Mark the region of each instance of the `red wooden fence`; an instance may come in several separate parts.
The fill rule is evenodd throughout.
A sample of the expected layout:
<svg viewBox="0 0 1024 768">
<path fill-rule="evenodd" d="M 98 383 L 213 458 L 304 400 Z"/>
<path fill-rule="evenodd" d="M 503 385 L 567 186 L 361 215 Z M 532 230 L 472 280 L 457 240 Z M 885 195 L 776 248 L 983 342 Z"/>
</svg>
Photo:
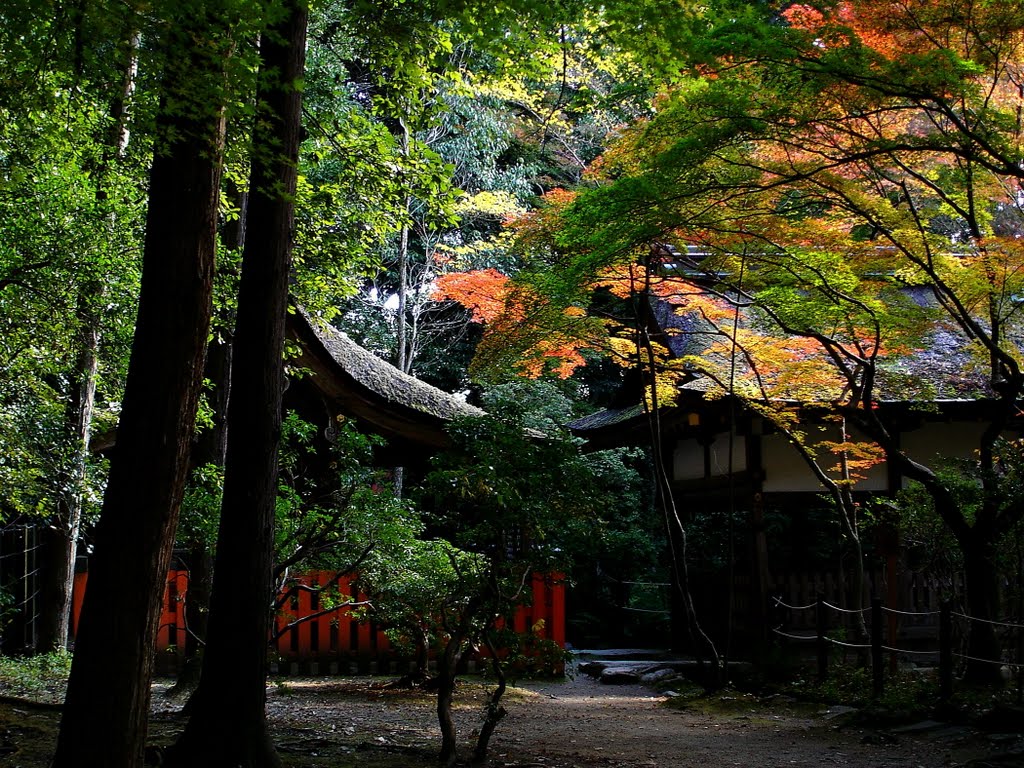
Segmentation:
<svg viewBox="0 0 1024 768">
<path fill-rule="evenodd" d="M 307 621 L 296 621 L 321 612 L 316 588 L 328 585 L 335 576 L 333 571 L 313 571 L 291 579 L 290 586 L 300 585 L 314 589 L 287 589 L 278 600 L 284 603 L 275 616 L 275 634 L 281 632 L 275 644 L 279 659 L 291 665 L 300 664 L 320 672 L 376 671 L 382 663 L 392 667 L 401 659 L 383 632 L 371 622 L 357 620 L 346 606 L 342 606 Z M 535 574 L 532 583 L 532 604 L 519 607 L 512 618 L 516 632 L 525 632 L 529 629 L 538 637 L 565 646 L 565 585 L 563 576 Z M 170 570 L 166 584 L 156 648 L 162 661 L 161 668 L 175 665 L 179 649 L 184 649 L 187 631 L 185 609 L 188 586 L 187 570 Z M 73 601 L 73 632 L 76 628 L 87 581 L 87 572 L 76 574 Z M 337 581 L 340 594 L 357 602 L 366 598 L 352 589 L 350 579 L 341 576 Z"/>
</svg>

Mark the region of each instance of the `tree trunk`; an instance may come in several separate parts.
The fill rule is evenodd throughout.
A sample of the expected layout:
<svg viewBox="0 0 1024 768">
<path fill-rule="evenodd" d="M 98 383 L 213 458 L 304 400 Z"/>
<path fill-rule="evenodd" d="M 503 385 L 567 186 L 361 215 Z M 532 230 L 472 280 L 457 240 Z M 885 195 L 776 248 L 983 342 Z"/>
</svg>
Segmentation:
<svg viewBox="0 0 1024 768">
<path fill-rule="evenodd" d="M 397 263 L 399 284 L 398 285 L 398 301 L 396 321 L 397 349 L 396 367 L 403 372 L 410 373 L 412 358 L 407 339 L 407 318 L 409 262 L 409 243 L 410 227 L 408 222 L 404 222 L 400 234 Z M 399 122 L 402 133 L 401 138 L 401 150 L 404 157 L 409 159 L 411 152 L 411 140 L 410 131 L 406 121 L 400 118 Z M 407 217 L 411 215 L 412 197 L 407 195 L 404 202 L 404 212 Z"/>
<path fill-rule="evenodd" d="M 207 634 L 210 595 L 212 587 L 213 563 L 212 543 L 200 534 L 187 539 L 184 543 L 188 550 L 188 586 L 185 605 L 185 617 L 187 630 L 183 664 L 174 685 L 168 692 L 169 696 L 177 698 L 189 695 L 198 687 L 201 671 L 201 650 Z M 224 466 L 227 442 L 227 410 L 230 397 L 230 380 L 233 356 L 233 346 L 231 338 L 218 338 L 217 334 L 208 344 L 204 378 L 213 384 L 208 396 L 212 412 L 212 426 L 198 438 L 192 453 L 193 483 L 203 481 L 195 476 L 195 470 L 208 465 Z M 226 227 L 222 239 L 230 245 L 232 241 Z M 244 219 L 244 209 L 238 220 Z"/>
<path fill-rule="evenodd" d="M 1001 594 L 995 549 L 990 537 L 972 531 L 971 539 L 961 542 L 964 558 L 965 587 L 968 614 L 981 621 L 971 621 L 968 640 L 966 679 L 970 682 L 986 686 L 1002 686 L 1000 663 L 993 663 L 1001 659 L 1001 649 L 995 627 L 991 622 L 1000 619 Z"/>
<path fill-rule="evenodd" d="M 491 693 L 485 706 L 485 717 L 479 733 L 473 756 L 473 764 L 480 765 L 485 764 L 490 741 L 496 727 L 507 714 L 507 710 L 502 706 L 501 702 L 507 686 L 503 663 L 498 650 L 490 633 L 484 632 L 484 639 L 490 654 L 491 662 L 497 683 L 495 688 Z"/>
<path fill-rule="evenodd" d="M 267 648 L 271 622 L 274 527 L 284 371 L 283 354 L 301 109 L 301 92 L 297 84 L 303 74 L 307 10 L 300 2 L 293 2 L 287 17 L 267 31 L 261 42 L 261 71 L 253 143 L 247 242 L 244 249 L 233 367 L 225 482 L 208 633 L 200 685 L 194 697 L 189 724 L 169 756 L 169 765 L 220 768 L 227 765 L 248 768 L 281 765 L 269 737 L 265 717 Z"/>
<path fill-rule="evenodd" d="M 61 475 L 56 498 L 56 513 L 52 528 L 47 530 L 44 545 L 44 560 L 40 569 L 40 617 L 37 631 L 38 651 L 66 650 L 71 639 L 71 616 L 77 547 L 80 534 L 88 455 L 96 388 L 102 320 L 99 308 L 104 294 L 104 285 L 94 278 L 84 283 L 78 295 L 77 310 L 79 325 L 75 366 L 71 375 L 64 416 L 64 436 L 68 453 Z M 96 174 L 98 181 L 96 200 L 101 203 L 107 200 L 106 177 L 116 159 L 121 157 L 128 143 L 126 124 L 127 106 L 134 90 L 137 68 L 138 34 L 129 27 L 125 36 L 122 65 L 123 79 L 110 104 L 111 125 L 106 138 L 102 160 Z"/>
<path fill-rule="evenodd" d="M 93 285 L 91 289 L 84 289 L 79 301 L 79 308 L 82 315 L 79 348 L 69 401 L 65 410 L 65 428 L 69 455 L 56 500 L 57 511 L 52 526 L 46 530 L 44 550 L 45 564 L 41 569 L 40 602 L 42 606 L 38 631 L 38 651 L 66 650 L 69 643 L 75 563 L 83 508 L 83 493 L 86 474 L 86 464 L 95 395 L 100 333 L 100 319 L 89 305 L 94 296 L 101 293 L 100 286 Z"/>
<path fill-rule="evenodd" d="M 115 450 L 101 516 L 95 535 L 95 546 L 53 766 L 59 768 L 133 768 L 142 764 L 158 618 L 188 466 L 188 458 L 200 391 L 211 306 L 223 120 L 215 95 L 222 92 L 223 50 L 209 51 L 222 43 L 226 33 L 194 17 L 169 27 L 172 58 L 164 78 L 164 104 L 176 101 L 176 109 L 162 109 L 157 123 L 165 142 L 155 154 L 149 178 L 149 204 L 138 315 Z M 181 100 L 198 91 L 204 94 L 203 105 L 189 100 L 183 110 Z"/>
<path fill-rule="evenodd" d="M 438 670 L 436 678 L 437 688 L 437 714 L 441 737 L 439 760 L 443 765 L 450 766 L 455 764 L 457 757 L 457 732 L 452 713 L 457 665 L 461 657 L 461 649 L 464 638 L 460 635 L 449 638 L 444 651 L 438 661 Z"/>
<path fill-rule="evenodd" d="M 185 623 L 187 629 L 183 663 L 174 684 L 167 692 L 168 697 L 180 700 L 194 692 L 199 684 L 201 673 L 201 652 L 207 632 L 210 593 L 212 581 L 213 557 L 210 547 L 205 541 L 193 540 L 189 545 L 186 565 L 188 569 L 188 585 L 185 604 Z"/>
</svg>

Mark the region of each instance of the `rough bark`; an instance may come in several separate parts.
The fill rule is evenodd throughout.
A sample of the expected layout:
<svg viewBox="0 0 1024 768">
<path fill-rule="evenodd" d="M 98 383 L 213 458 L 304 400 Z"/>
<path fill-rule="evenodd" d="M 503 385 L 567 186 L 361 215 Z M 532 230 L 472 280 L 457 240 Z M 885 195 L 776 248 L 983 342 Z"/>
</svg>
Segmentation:
<svg viewBox="0 0 1024 768">
<path fill-rule="evenodd" d="M 435 682 L 437 686 L 437 714 L 441 737 L 441 744 L 439 758 L 440 762 L 448 767 L 454 765 L 457 759 L 457 732 L 452 713 L 457 665 L 461 659 L 464 637 L 460 635 L 449 638 L 444 651 L 438 661 L 438 670 Z"/>
<path fill-rule="evenodd" d="M 281 765 L 267 731 L 265 711 L 267 646 L 271 623 L 274 515 L 276 498 L 284 371 L 283 358 L 284 338 L 301 108 L 299 81 L 303 73 L 307 11 L 301 3 L 294 2 L 286 19 L 266 32 L 261 43 L 261 79 L 257 96 L 258 122 L 254 130 L 247 241 L 244 250 L 234 351 L 224 491 L 207 642 L 200 685 L 193 698 L 188 726 L 167 758 L 170 765 L 195 768 L 231 765 L 246 768 Z"/>
<path fill-rule="evenodd" d="M 221 111 L 212 105 L 224 64 L 222 55 L 211 56 L 202 47 L 224 36 L 195 16 L 168 29 L 176 60 L 164 75 L 165 102 L 204 87 L 207 99 L 202 109 L 163 109 L 157 121 L 164 140 L 151 165 L 141 293 L 120 423 L 90 569 L 90 585 L 84 602 L 54 762 L 55 768 L 133 768 L 142 764 L 158 618 L 188 466 L 189 451 L 200 391 L 211 306 L 223 121 Z"/>
<path fill-rule="evenodd" d="M 204 378 L 211 383 L 207 394 L 213 424 L 196 439 L 192 454 L 192 471 L 211 464 L 223 469 L 226 455 L 228 430 L 227 425 L 233 357 L 233 330 L 235 316 L 233 308 L 228 308 L 214 318 L 213 325 L 220 330 L 213 334 L 207 350 Z M 168 692 L 169 697 L 182 698 L 192 694 L 198 686 L 201 673 L 201 651 L 206 639 L 213 574 L 213 560 L 212 543 L 202 536 L 186 538 L 183 544 L 187 549 L 188 589 L 186 596 L 185 615 L 187 630 L 183 664 L 174 685 Z M 247 195 L 232 179 L 225 181 L 225 195 L 239 215 L 225 223 L 221 231 L 221 242 L 229 250 L 240 253 L 244 246 Z M 237 279 L 237 264 L 231 261 L 218 264 L 218 273 L 230 272 Z"/>
<path fill-rule="evenodd" d="M 187 538 L 183 545 L 187 548 L 188 587 L 185 606 L 185 617 L 187 630 L 183 664 L 173 687 L 168 691 L 168 695 L 175 698 L 187 696 L 197 688 L 201 672 L 201 651 L 206 639 L 213 570 L 213 556 L 211 543 L 201 536 Z M 232 339 L 215 338 L 208 344 L 204 378 L 213 383 L 207 397 L 212 410 L 213 425 L 196 441 L 192 454 L 192 470 L 208 465 L 224 466 L 227 442 L 227 410 L 230 397 L 230 377 L 233 355 Z"/>
</svg>

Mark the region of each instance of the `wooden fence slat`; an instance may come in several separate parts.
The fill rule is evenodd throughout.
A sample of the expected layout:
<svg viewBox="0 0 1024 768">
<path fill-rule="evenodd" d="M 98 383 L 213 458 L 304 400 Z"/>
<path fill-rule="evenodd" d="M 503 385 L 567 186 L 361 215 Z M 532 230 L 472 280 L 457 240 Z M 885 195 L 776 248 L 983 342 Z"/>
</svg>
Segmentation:
<svg viewBox="0 0 1024 768">
<path fill-rule="evenodd" d="M 305 658 L 311 654 L 311 621 L 304 621 L 297 626 L 298 633 L 297 652 L 299 656 Z M 312 602 L 312 593 L 302 588 L 298 593 L 298 604 L 296 614 L 296 619 L 307 617 L 313 613 Z M 302 585 L 309 587 L 316 587 L 315 577 L 303 576 L 299 580 Z"/>
<path fill-rule="evenodd" d="M 551 626 L 548 610 L 548 591 L 544 575 L 535 573 L 532 578 L 532 602 L 530 620 L 530 628 L 532 632 L 539 622 L 542 622 L 539 635 L 544 638 L 549 638 Z"/>
<path fill-rule="evenodd" d="M 357 622 L 357 644 L 355 649 L 360 656 L 368 655 L 371 653 L 372 629 L 370 622 Z M 365 596 L 361 595 L 358 591 L 353 593 L 353 599 L 358 602 L 364 600 Z"/>
<path fill-rule="evenodd" d="M 564 648 L 566 637 L 565 592 L 565 585 L 564 574 L 551 574 L 551 600 L 552 626 L 551 639 Z"/>
<path fill-rule="evenodd" d="M 73 604 L 72 623 L 72 634 L 76 634 L 85 592 L 85 587 L 88 575 L 86 572 L 75 573 L 72 600 Z"/>
<path fill-rule="evenodd" d="M 350 611 L 347 609 L 339 609 L 336 614 L 338 621 L 337 639 L 336 650 L 340 653 L 346 653 L 352 650 L 352 645 L 351 640 L 352 634 L 351 630 L 352 620 Z M 352 588 L 350 579 L 347 577 L 342 577 L 339 581 L 339 589 L 341 593 L 351 599 L 352 597 Z"/>
<path fill-rule="evenodd" d="M 355 654 L 363 658 L 371 657 L 382 660 L 393 648 L 383 630 L 371 622 L 358 622 L 353 619 L 350 608 L 341 607 L 317 619 L 300 623 L 276 639 L 276 651 L 281 658 L 293 660 L 334 658 L 345 659 Z M 533 575 L 531 585 L 533 606 L 519 606 L 509 618 L 515 630 L 523 634 L 542 622 L 538 635 L 564 646 L 566 629 L 565 614 L 565 583 L 562 574 Z M 188 570 L 170 569 L 165 583 L 160 612 L 160 621 L 156 649 L 161 653 L 171 648 L 183 650 L 187 640 L 186 612 L 188 585 Z M 273 625 L 275 634 L 297 619 L 311 615 L 319 609 L 312 592 L 305 590 L 296 590 L 275 616 Z M 87 573 L 76 574 L 73 598 L 72 626 L 76 630 L 87 583 Z M 336 575 L 332 572 L 317 571 L 300 576 L 298 582 L 307 586 L 326 586 Z M 338 578 L 338 587 L 341 595 L 357 602 L 365 598 L 352 590 L 350 579 Z M 506 623 L 503 619 L 495 623 L 500 628 Z"/>
<path fill-rule="evenodd" d="M 331 647 L 331 624 L 336 618 L 338 611 L 334 611 L 319 618 L 317 635 L 318 645 L 318 654 L 322 657 L 330 654 L 333 649 Z M 328 571 L 321 571 L 319 574 L 319 581 L 321 585 L 330 585 L 335 574 Z"/>
<path fill-rule="evenodd" d="M 176 587 L 176 591 L 179 597 L 174 607 L 175 611 L 175 622 L 177 629 L 176 647 L 181 649 L 185 648 L 187 641 L 187 623 L 185 614 L 187 603 L 188 579 L 188 572 L 183 569 L 177 571 L 175 577 Z"/>
<path fill-rule="evenodd" d="M 526 632 L 528 626 L 527 617 L 528 608 L 524 606 L 518 606 L 514 612 L 513 623 L 513 627 L 515 632 L 520 634 Z"/>
<path fill-rule="evenodd" d="M 156 646 L 158 650 L 164 650 L 173 643 L 171 628 L 174 618 L 172 602 L 174 598 L 172 588 L 175 584 L 173 572 L 169 572 L 164 584 L 161 600 L 161 608 L 159 618 Z"/>
</svg>

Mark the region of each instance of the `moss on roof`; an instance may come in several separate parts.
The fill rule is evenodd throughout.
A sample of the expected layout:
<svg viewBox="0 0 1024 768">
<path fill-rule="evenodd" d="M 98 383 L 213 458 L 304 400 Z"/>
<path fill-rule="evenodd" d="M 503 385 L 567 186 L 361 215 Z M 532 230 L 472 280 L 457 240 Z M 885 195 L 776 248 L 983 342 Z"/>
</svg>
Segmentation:
<svg viewBox="0 0 1024 768">
<path fill-rule="evenodd" d="M 329 326 L 322 326 L 307 318 L 313 331 L 334 360 L 359 384 L 391 403 L 407 407 L 444 420 L 465 416 L 482 416 L 485 412 L 455 396 L 402 372 L 394 366 L 365 349 L 352 340 L 344 333 Z"/>
<path fill-rule="evenodd" d="M 458 417 L 486 415 L 483 411 L 452 395 L 404 373 L 360 346 L 343 333 L 312 318 L 299 307 L 288 316 L 289 335 L 299 344 L 300 353 L 293 365 L 307 371 L 307 379 L 338 412 L 358 420 L 370 431 L 388 438 L 430 450 L 444 448 L 450 444 L 446 429 L 449 422 Z"/>
</svg>

